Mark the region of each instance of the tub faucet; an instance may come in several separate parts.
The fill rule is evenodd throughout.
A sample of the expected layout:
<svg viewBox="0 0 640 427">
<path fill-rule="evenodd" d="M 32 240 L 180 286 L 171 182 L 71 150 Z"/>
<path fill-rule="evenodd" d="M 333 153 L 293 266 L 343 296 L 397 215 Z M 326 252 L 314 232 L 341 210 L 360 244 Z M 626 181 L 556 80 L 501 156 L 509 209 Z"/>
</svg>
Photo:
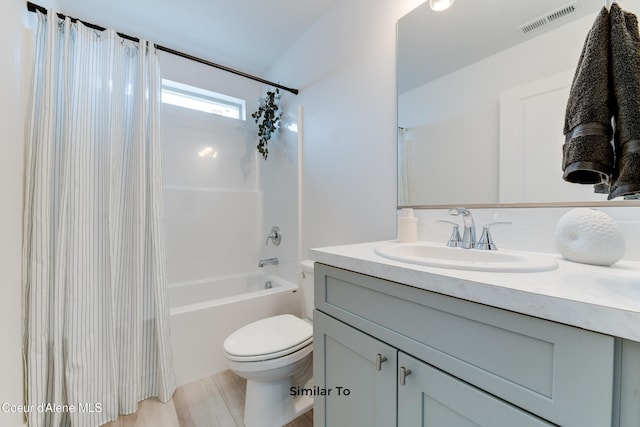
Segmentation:
<svg viewBox="0 0 640 427">
<path fill-rule="evenodd" d="M 266 265 L 278 265 L 278 261 L 279 262 L 277 257 L 273 257 L 275 258 L 261 259 L 259 260 L 258 267 L 261 268 L 265 266 Z"/>
<path fill-rule="evenodd" d="M 474 248 L 476 244 L 475 224 L 471 213 L 468 209 L 462 208 L 452 208 L 454 209 L 449 209 L 448 213 L 455 216 L 460 215 L 463 217 L 464 229 L 462 240 L 460 243 L 460 247 L 467 249 Z"/>
</svg>

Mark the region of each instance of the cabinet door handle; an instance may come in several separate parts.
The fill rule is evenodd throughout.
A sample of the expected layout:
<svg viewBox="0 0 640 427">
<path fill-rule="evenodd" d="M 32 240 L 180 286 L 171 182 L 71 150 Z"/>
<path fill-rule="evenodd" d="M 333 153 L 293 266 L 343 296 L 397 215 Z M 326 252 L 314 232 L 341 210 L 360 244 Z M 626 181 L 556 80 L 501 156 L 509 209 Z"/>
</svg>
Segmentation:
<svg viewBox="0 0 640 427">
<path fill-rule="evenodd" d="M 376 356 L 376 360 L 375 364 L 376 368 L 377 371 L 381 371 L 382 367 L 382 362 L 383 364 L 386 360 L 387 362 L 387 357 L 383 356 L 382 355 L 378 353 Z"/>
<path fill-rule="evenodd" d="M 407 369 L 409 368 L 402 367 L 400 368 L 399 377 L 399 384 L 404 386 L 405 385 L 406 377 L 411 374 L 411 370 Z"/>
</svg>

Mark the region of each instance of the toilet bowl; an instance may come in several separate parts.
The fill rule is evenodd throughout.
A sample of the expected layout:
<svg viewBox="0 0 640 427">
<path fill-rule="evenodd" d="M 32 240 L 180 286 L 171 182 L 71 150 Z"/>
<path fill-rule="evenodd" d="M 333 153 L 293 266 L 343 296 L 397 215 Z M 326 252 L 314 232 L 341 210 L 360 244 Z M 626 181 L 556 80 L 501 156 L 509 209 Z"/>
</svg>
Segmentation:
<svg viewBox="0 0 640 427">
<path fill-rule="evenodd" d="M 309 395 L 297 395 L 293 391 L 299 386 L 304 386 L 311 379 L 312 369 L 312 349 L 313 331 L 311 322 L 313 306 L 313 261 L 303 261 L 303 295 L 306 319 L 302 319 L 290 314 L 279 315 L 256 321 L 242 327 L 228 336 L 223 345 L 229 368 L 238 375 L 247 380 L 245 399 L 244 420 L 245 427 L 280 427 L 312 408 L 313 400 Z"/>
</svg>

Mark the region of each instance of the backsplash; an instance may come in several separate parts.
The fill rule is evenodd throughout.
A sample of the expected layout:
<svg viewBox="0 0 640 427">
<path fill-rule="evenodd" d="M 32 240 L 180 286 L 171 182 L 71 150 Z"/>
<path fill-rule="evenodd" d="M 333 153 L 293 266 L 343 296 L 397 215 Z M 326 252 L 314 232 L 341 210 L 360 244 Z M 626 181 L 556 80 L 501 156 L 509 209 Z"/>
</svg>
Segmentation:
<svg viewBox="0 0 640 427">
<path fill-rule="evenodd" d="M 471 209 L 475 222 L 478 236 L 484 224 L 497 221 L 510 221 L 511 225 L 499 225 L 492 228 L 491 233 L 498 248 L 550 253 L 557 253 L 554 242 L 554 231 L 560 217 L 573 208 L 568 207 L 548 208 L 481 208 Z M 623 260 L 640 261 L 640 207 L 598 207 L 597 209 L 608 214 L 620 225 L 625 236 L 626 250 Z M 440 243 L 446 243 L 451 233 L 451 225 L 436 220 L 443 219 L 457 222 L 461 224 L 461 219 L 447 214 L 447 209 L 415 209 L 414 214 L 418 219 L 418 240 Z"/>
</svg>

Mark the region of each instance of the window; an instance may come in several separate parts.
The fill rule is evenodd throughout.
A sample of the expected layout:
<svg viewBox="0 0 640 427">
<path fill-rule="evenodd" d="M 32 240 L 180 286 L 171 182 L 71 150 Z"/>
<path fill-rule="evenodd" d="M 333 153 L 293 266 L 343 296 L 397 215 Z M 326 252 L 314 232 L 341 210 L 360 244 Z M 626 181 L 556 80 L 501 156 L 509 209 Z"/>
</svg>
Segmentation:
<svg viewBox="0 0 640 427">
<path fill-rule="evenodd" d="M 169 104 L 240 120 L 246 120 L 246 104 L 245 100 L 240 99 L 184 84 L 165 79 L 162 79 L 162 102 Z"/>
</svg>

